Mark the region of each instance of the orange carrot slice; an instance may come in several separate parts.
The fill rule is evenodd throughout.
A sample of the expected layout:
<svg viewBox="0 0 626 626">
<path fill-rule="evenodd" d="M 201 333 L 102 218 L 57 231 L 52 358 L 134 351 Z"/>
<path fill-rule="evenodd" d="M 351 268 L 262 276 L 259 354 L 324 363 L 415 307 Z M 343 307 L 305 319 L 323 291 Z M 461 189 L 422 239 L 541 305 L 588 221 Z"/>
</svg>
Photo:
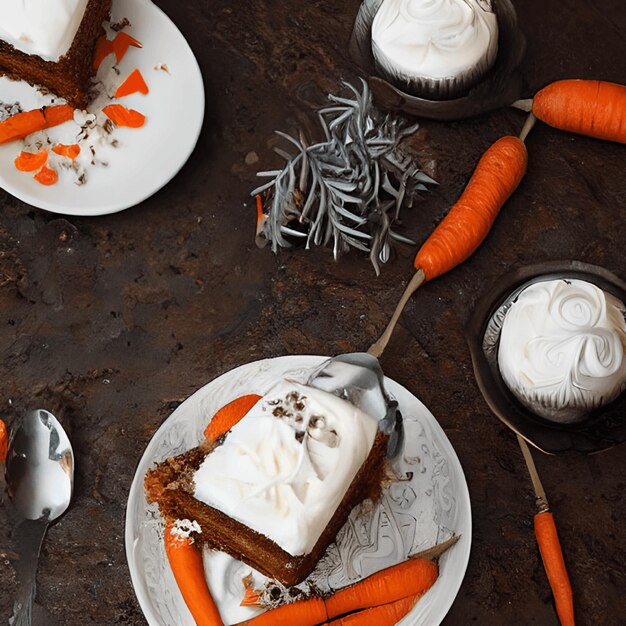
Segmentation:
<svg viewBox="0 0 626 626">
<path fill-rule="evenodd" d="M 98 39 L 96 44 L 93 62 L 93 67 L 96 73 L 105 58 L 114 52 L 112 41 L 108 40 L 104 35 Z"/>
<path fill-rule="evenodd" d="M 103 111 L 117 126 L 124 127 L 138 128 L 144 125 L 146 119 L 144 115 L 135 110 L 130 109 L 118 104 L 111 104 L 103 108 Z"/>
<path fill-rule="evenodd" d="M 5 462 L 7 457 L 8 449 L 8 442 L 9 438 L 8 435 L 8 431 L 4 421 L 0 420 L 0 462 Z"/>
<path fill-rule="evenodd" d="M 421 595 L 407 597 L 397 601 L 356 612 L 329 622 L 326 626 L 394 626 L 404 617 L 408 614 L 421 596 Z"/>
<path fill-rule="evenodd" d="M 211 596 L 205 580 L 201 552 L 192 540 L 172 533 L 173 523 L 166 524 L 164 539 L 166 552 L 173 573 L 184 600 L 198 626 L 224 626 L 215 602 Z"/>
<path fill-rule="evenodd" d="M 73 119 L 74 110 L 70 105 L 64 104 L 36 109 L 16 114 L 0 122 L 0 145 L 18 139 L 22 139 L 35 132 L 56 126 Z"/>
<path fill-rule="evenodd" d="M 81 149 L 78 144 L 65 145 L 63 144 L 59 144 L 52 148 L 53 152 L 61 156 L 74 160 L 80 153 Z"/>
<path fill-rule="evenodd" d="M 227 432 L 237 423 L 241 420 L 246 413 L 261 399 L 261 396 L 254 394 L 240 396 L 220 409 L 214 416 L 207 426 L 204 432 L 205 438 L 211 441 L 214 441 Z"/>
<path fill-rule="evenodd" d="M 115 93 L 115 98 L 121 98 L 137 92 L 147 95 L 149 91 L 148 87 L 141 73 L 138 69 L 135 69 L 118 88 Z"/>
<path fill-rule="evenodd" d="M 23 172 L 31 172 L 37 170 L 46 164 L 48 157 L 48 151 L 45 149 L 41 149 L 38 153 L 33 153 L 22 151 L 18 157 L 16 158 L 14 162 L 16 169 Z"/>
<path fill-rule="evenodd" d="M 56 183 L 58 179 L 58 175 L 55 169 L 48 168 L 45 164 L 42 168 L 34 177 L 39 183 L 43 185 L 48 186 L 52 185 Z"/>
<path fill-rule="evenodd" d="M 121 62 L 127 52 L 129 47 L 142 48 L 142 44 L 136 39 L 124 32 L 119 32 L 111 43 L 113 51 L 115 54 L 117 63 Z"/>
<path fill-rule="evenodd" d="M 546 511 L 535 515 L 534 520 L 535 533 L 549 583 L 553 593 L 557 613 L 562 626 L 575 626 L 574 615 L 573 594 L 562 552 L 553 515 L 551 512 Z"/>
<path fill-rule="evenodd" d="M 326 599 L 313 598 L 284 605 L 266 612 L 257 617 L 242 623 L 248 626 L 290 626 L 294 624 L 301 626 L 314 626 L 342 615 L 396 601 L 411 596 L 422 595 L 433 585 L 438 576 L 438 565 L 432 561 L 420 558 L 413 558 L 374 574 L 353 585 L 340 590 Z"/>
</svg>

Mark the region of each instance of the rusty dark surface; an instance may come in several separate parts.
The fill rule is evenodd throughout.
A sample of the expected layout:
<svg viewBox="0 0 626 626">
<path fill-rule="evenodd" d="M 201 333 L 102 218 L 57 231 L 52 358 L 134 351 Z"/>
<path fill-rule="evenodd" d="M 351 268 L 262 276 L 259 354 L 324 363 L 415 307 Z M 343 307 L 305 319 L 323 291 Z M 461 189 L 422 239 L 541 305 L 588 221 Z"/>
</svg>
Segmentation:
<svg viewBox="0 0 626 626">
<path fill-rule="evenodd" d="M 46 625 L 145 624 L 128 576 L 123 539 L 126 498 L 137 462 L 156 428 L 185 397 L 216 376 L 251 359 L 298 353 L 328 354 L 366 349 L 383 328 L 411 272 L 412 249 L 399 249 L 377 280 L 366 258 L 355 252 L 336 265 L 329 250 L 271 252 L 254 247 L 254 212 L 248 193 L 255 184 L 255 171 L 279 163 L 272 151 L 274 129 L 315 128 L 310 112 L 341 79 L 355 79 L 346 46 L 359 1 L 258 0 L 253 2 L 159 0 L 159 4 L 183 32 L 200 61 L 207 92 L 206 121 L 198 147 L 181 173 L 158 194 L 131 210 L 98 219 L 64 218 L 31 208 L 0 190 L 0 414 L 10 422 L 28 406 L 60 406 L 76 451 L 76 497 L 70 510 L 48 533 L 39 568 L 37 601 L 47 610 Z M 444 625 L 558 624 L 532 531 L 533 493 L 515 438 L 488 410 L 474 380 L 464 330 L 474 304 L 491 282 L 516 266 L 552 259 L 580 259 L 626 277 L 626 146 L 577 137 L 538 124 L 528 139 L 530 160 L 527 177 L 502 212 L 485 244 L 467 263 L 423 288 L 409 305 L 382 363 L 386 373 L 414 392 L 434 412 L 457 451 L 466 474 L 473 507 L 473 549 L 465 580 Z M 623 446 L 592 457 L 535 457 L 557 520 L 574 591 L 578 624 L 623 625 L 626 606 L 626 495 L 626 459 Z M 626 83 L 626 11 L 621 0 L 515 0 L 528 48 L 522 69 L 528 96 L 550 81 L 565 77 L 598 78 Z M 425 122 L 410 143 L 418 160 L 442 183 L 405 217 L 405 231 L 422 241 L 458 196 L 482 152 L 498 137 L 521 130 L 523 113 L 505 110 L 460 123 Z M 0 502 L 0 623 L 8 623 L 16 587 L 9 506 L 4 494 Z"/>
</svg>

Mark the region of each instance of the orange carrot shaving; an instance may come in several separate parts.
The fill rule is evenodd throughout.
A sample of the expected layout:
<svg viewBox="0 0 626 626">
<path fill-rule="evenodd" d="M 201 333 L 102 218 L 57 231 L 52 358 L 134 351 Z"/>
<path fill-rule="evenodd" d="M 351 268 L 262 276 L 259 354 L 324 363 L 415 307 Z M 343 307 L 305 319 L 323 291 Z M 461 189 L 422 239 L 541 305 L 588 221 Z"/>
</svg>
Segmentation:
<svg viewBox="0 0 626 626">
<path fill-rule="evenodd" d="M 131 94 L 139 92 L 145 95 L 149 93 L 148 87 L 141 73 L 138 69 L 135 69 L 118 88 L 115 93 L 115 97 L 118 98 L 124 97 Z"/>
<path fill-rule="evenodd" d="M 548 510 L 534 516 L 535 534 L 549 582 L 554 596 L 557 613 L 562 626 L 575 626 L 574 618 L 573 595 L 559 540 L 553 515 Z"/>
<path fill-rule="evenodd" d="M 547 86 L 536 94 L 533 100 L 532 111 L 536 117 L 553 127 L 575 133 L 626 144 L 626 86 L 598 80 L 561 80 Z"/>
<path fill-rule="evenodd" d="M 57 144 L 52 150 L 57 154 L 64 157 L 74 160 L 80 153 L 81 149 L 79 145 L 77 144 L 66 145 L 62 144 Z"/>
<path fill-rule="evenodd" d="M 132 46 L 138 48 L 142 48 L 142 44 L 131 36 L 124 32 L 119 32 L 112 41 L 111 44 L 116 57 L 116 62 L 119 64 L 127 52 L 128 48 Z"/>
<path fill-rule="evenodd" d="M 93 62 L 93 67 L 96 72 L 106 57 L 113 53 L 114 53 L 113 43 L 104 36 L 103 36 L 98 39 L 96 44 Z"/>
<path fill-rule="evenodd" d="M 462 195 L 419 250 L 414 261 L 414 268 L 423 270 L 426 280 L 430 280 L 450 270 L 468 258 L 478 247 L 487 235 L 502 206 L 517 187 L 526 171 L 527 163 L 527 152 L 524 144 L 518 137 L 506 136 L 495 142 L 483 155 Z"/>
<path fill-rule="evenodd" d="M 356 612 L 329 622 L 326 626 L 394 626 L 404 617 L 408 614 L 421 596 L 417 595 L 407 597 L 400 600 L 375 607 Z"/>
<path fill-rule="evenodd" d="M 257 219 L 257 235 L 259 232 L 265 216 L 264 216 L 262 199 L 260 194 L 257 194 L 256 197 Z"/>
<path fill-rule="evenodd" d="M 74 109 L 69 105 L 68 104 L 52 106 L 44 107 L 16 114 L 0 122 L 0 145 L 15 140 L 22 139 L 35 132 L 50 128 L 61 124 L 72 119 L 74 114 Z"/>
<path fill-rule="evenodd" d="M 166 524 L 164 539 L 166 552 L 173 573 L 184 600 L 198 626 L 224 626 L 215 602 L 211 596 L 205 580 L 201 552 L 191 539 L 172 533 L 173 523 Z"/>
<path fill-rule="evenodd" d="M 48 156 L 48 152 L 46 149 L 42 149 L 36 153 L 32 153 L 24 151 L 21 152 L 14 162 L 16 169 L 23 172 L 31 172 L 37 170 L 47 163 Z"/>
<path fill-rule="evenodd" d="M 239 606 L 251 606 L 256 607 L 260 606 L 261 597 L 260 594 L 251 587 L 246 587 L 243 598 Z"/>
<path fill-rule="evenodd" d="M 0 420 L 0 462 L 5 462 L 7 457 L 8 449 L 8 431 L 5 424 L 3 420 Z"/>
<path fill-rule="evenodd" d="M 119 104 L 111 104 L 103 108 L 103 112 L 118 126 L 123 127 L 138 128 L 144 125 L 146 119 L 144 115 L 135 110 L 129 109 Z"/>
<path fill-rule="evenodd" d="M 433 585 L 438 576 L 438 565 L 429 559 L 413 558 L 376 573 L 350 586 L 340 590 L 326 599 L 315 598 L 299 601 L 270 610 L 257 617 L 242 623 L 248 626 L 314 626 L 339 616 L 363 609 L 390 603 L 405 598 L 423 594 Z"/>
<path fill-rule="evenodd" d="M 43 185 L 48 186 L 52 185 L 56 183 L 58 179 L 58 175 L 56 170 L 49 168 L 44 165 L 43 167 L 34 177 L 39 183 Z"/>
<path fill-rule="evenodd" d="M 214 441 L 227 432 L 237 423 L 241 420 L 246 413 L 258 402 L 261 396 L 254 394 L 240 396 L 220 409 L 213 417 L 205 429 L 204 434 L 205 438 L 211 441 Z"/>
</svg>

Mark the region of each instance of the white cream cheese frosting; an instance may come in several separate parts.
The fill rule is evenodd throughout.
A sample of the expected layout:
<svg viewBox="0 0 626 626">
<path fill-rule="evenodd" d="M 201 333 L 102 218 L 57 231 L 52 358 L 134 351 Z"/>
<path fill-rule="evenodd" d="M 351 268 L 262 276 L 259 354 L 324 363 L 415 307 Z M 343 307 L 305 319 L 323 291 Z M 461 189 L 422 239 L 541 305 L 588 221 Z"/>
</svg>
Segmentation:
<svg viewBox="0 0 626 626">
<path fill-rule="evenodd" d="M 267 537 L 293 556 L 309 554 L 332 517 L 354 478 L 371 451 L 379 423 L 349 402 L 323 391 L 284 379 L 263 397 L 229 433 L 222 444 L 208 455 L 194 475 L 195 497 Z"/>
<path fill-rule="evenodd" d="M 561 279 L 534 283 L 522 291 L 505 315 L 501 333 L 498 355 L 499 368 L 506 384 L 519 399 L 536 413 L 554 421 L 568 422 L 580 419 L 589 411 L 613 400 L 626 388 L 626 328 L 624 304 L 612 295 L 585 281 L 574 279 Z"/>
<path fill-rule="evenodd" d="M 453 78 L 466 73 L 473 74 L 477 69 L 485 71 L 494 62 L 497 51 L 498 29 L 497 19 L 488 0 L 383 0 L 372 24 L 372 50 L 377 63 L 389 72 L 405 80 L 411 80 L 416 77 L 437 80 Z"/>
<path fill-rule="evenodd" d="M 5 41 L 21 52 L 31 55 L 36 55 L 47 61 L 58 61 L 60 57 L 67 53 L 74 39 L 84 15 L 88 0 L 0 0 L 0 39 Z"/>
</svg>

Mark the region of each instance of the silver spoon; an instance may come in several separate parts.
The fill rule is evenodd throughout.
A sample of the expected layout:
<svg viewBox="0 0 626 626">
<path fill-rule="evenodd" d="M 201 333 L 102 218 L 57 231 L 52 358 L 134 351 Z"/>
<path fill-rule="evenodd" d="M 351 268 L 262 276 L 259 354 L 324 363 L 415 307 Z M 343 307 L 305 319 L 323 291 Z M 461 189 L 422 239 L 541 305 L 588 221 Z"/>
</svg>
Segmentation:
<svg viewBox="0 0 626 626">
<path fill-rule="evenodd" d="M 59 518 L 68 509 L 73 491 L 74 457 L 70 442 L 62 426 L 50 412 L 40 409 L 27 413 L 12 432 L 6 464 L 6 475 L 8 490 L 21 521 L 16 531 L 20 559 L 15 563 L 20 585 L 14 611 L 12 626 L 30 626 L 32 622 L 32 609 L 36 585 L 36 572 L 42 542 L 49 524 Z"/>
</svg>

